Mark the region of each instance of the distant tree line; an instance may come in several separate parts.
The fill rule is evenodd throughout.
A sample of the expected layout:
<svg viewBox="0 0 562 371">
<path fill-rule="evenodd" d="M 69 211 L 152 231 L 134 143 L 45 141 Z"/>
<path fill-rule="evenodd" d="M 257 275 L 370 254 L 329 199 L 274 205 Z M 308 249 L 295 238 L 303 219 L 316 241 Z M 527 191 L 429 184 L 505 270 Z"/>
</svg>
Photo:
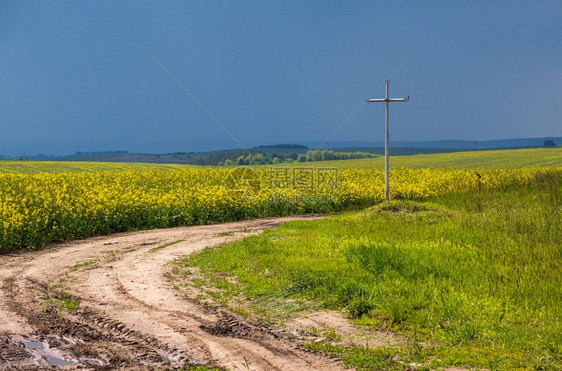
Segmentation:
<svg viewBox="0 0 562 371">
<path fill-rule="evenodd" d="M 221 165 L 230 166 L 253 165 L 260 165 L 286 163 L 299 162 L 322 161 L 352 159 L 369 158 L 378 157 L 379 155 L 361 152 L 335 152 L 332 150 L 310 150 L 305 154 L 290 153 L 292 154 L 264 153 L 257 151 L 243 152 L 233 153 L 223 152 L 206 157 L 199 158 L 195 162 L 196 165 Z"/>
<path fill-rule="evenodd" d="M 323 161 L 340 160 L 353 159 L 370 158 L 379 157 L 379 155 L 365 152 L 335 152 L 332 150 L 309 150 L 306 154 L 302 154 L 297 157 L 297 162 L 316 161 Z"/>
</svg>

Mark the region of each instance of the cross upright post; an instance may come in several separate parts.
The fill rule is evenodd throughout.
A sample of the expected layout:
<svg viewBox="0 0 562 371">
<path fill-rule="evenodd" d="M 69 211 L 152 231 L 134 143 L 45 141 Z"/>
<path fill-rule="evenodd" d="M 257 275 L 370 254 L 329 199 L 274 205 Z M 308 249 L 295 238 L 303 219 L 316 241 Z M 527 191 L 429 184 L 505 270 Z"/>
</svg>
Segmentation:
<svg viewBox="0 0 562 371">
<path fill-rule="evenodd" d="M 385 102 L 385 137 L 385 200 L 389 201 L 389 102 L 406 102 L 409 100 L 409 96 L 405 98 L 389 98 L 389 88 L 390 80 L 385 80 L 386 90 L 386 97 L 383 99 L 369 99 L 368 101 L 369 103 L 378 102 Z"/>
</svg>

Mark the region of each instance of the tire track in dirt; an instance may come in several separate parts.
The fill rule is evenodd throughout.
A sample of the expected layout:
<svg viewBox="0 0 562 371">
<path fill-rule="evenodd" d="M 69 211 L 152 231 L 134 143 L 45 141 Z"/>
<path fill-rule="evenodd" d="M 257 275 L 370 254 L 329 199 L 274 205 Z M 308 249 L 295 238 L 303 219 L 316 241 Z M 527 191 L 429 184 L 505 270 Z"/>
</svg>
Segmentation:
<svg viewBox="0 0 562 371">
<path fill-rule="evenodd" d="M 186 299 L 171 287 L 163 273 L 168 262 L 210 246 L 234 241 L 287 221 L 304 217 L 289 217 L 237 222 L 225 224 L 125 233 L 56 245 L 40 251 L 0 258 L 0 368 L 42 369 L 51 367 L 53 359 L 68 363 L 65 369 L 152 369 L 160 367 L 180 368 L 184 363 L 188 365 L 211 365 L 233 368 L 259 370 L 285 370 L 289 369 L 310 370 L 341 368 L 337 362 L 303 350 L 297 342 L 276 338 L 270 330 L 259 324 L 212 307 L 203 306 Z M 56 304 L 73 297 L 80 298 L 80 310 L 66 311 L 57 310 Z M 32 340 L 39 350 L 23 344 Z M 7 354 L 20 355 L 11 360 Z M 156 248 L 172 242 L 168 247 Z"/>
</svg>

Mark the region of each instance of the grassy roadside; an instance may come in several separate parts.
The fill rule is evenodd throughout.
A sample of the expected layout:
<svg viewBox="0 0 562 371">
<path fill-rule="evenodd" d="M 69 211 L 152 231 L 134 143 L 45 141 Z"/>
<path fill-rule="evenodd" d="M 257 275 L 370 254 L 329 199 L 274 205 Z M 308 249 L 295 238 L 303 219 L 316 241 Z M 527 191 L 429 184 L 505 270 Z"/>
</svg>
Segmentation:
<svg viewBox="0 0 562 371">
<path fill-rule="evenodd" d="M 539 176 L 530 184 L 502 190 L 473 191 L 469 193 L 437 197 L 425 203 L 398 201 L 381 204 L 373 208 L 314 221 L 290 222 L 278 228 L 233 244 L 209 249 L 176 263 L 176 272 L 185 272 L 184 278 L 190 281 L 192 269 L 196 266 L 200 274 L 195 280 L 198 287 L 212 286 L 213 297 L 224 304 L 241 293 L 247 298 L 253 311 L 263 316 L 309 309 L 326 308 L 342 310 L 357 324 L 394 331 L 411 340 L 401 348 L 344 347 L 327 343 L 310 343 L 309 347 L 340 357 L 347 365 L 361 369 L 377 369 L 436 368 L 456 365 L 492 369 L 562 369 L 562 265 L 562 180 L 559 175 Z"/>
</svg>

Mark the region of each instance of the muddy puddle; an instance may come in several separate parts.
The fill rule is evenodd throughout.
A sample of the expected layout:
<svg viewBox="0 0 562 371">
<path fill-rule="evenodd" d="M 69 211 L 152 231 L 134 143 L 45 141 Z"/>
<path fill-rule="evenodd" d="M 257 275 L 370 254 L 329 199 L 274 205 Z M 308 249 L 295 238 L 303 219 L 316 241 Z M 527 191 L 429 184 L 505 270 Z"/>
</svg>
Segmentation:
<svg viewBox="0 0 562 371">
<path fill-rule="evenodd" d="M 17 369 L 40 368 L 53 366 L 57 367 L 74 365 L 79 366 L 103 366 L 104 362 L 98 359 L 94 359 L 77 357 L 72 353 L 71 347 L 75 342 L 70 339 L 50 338 L 39 339 L 35 337 L 27 338 L 23 338 L 18 336 L 0 335 L 2 339 L 0 341 L 0 369 Z"/>
</svg>

